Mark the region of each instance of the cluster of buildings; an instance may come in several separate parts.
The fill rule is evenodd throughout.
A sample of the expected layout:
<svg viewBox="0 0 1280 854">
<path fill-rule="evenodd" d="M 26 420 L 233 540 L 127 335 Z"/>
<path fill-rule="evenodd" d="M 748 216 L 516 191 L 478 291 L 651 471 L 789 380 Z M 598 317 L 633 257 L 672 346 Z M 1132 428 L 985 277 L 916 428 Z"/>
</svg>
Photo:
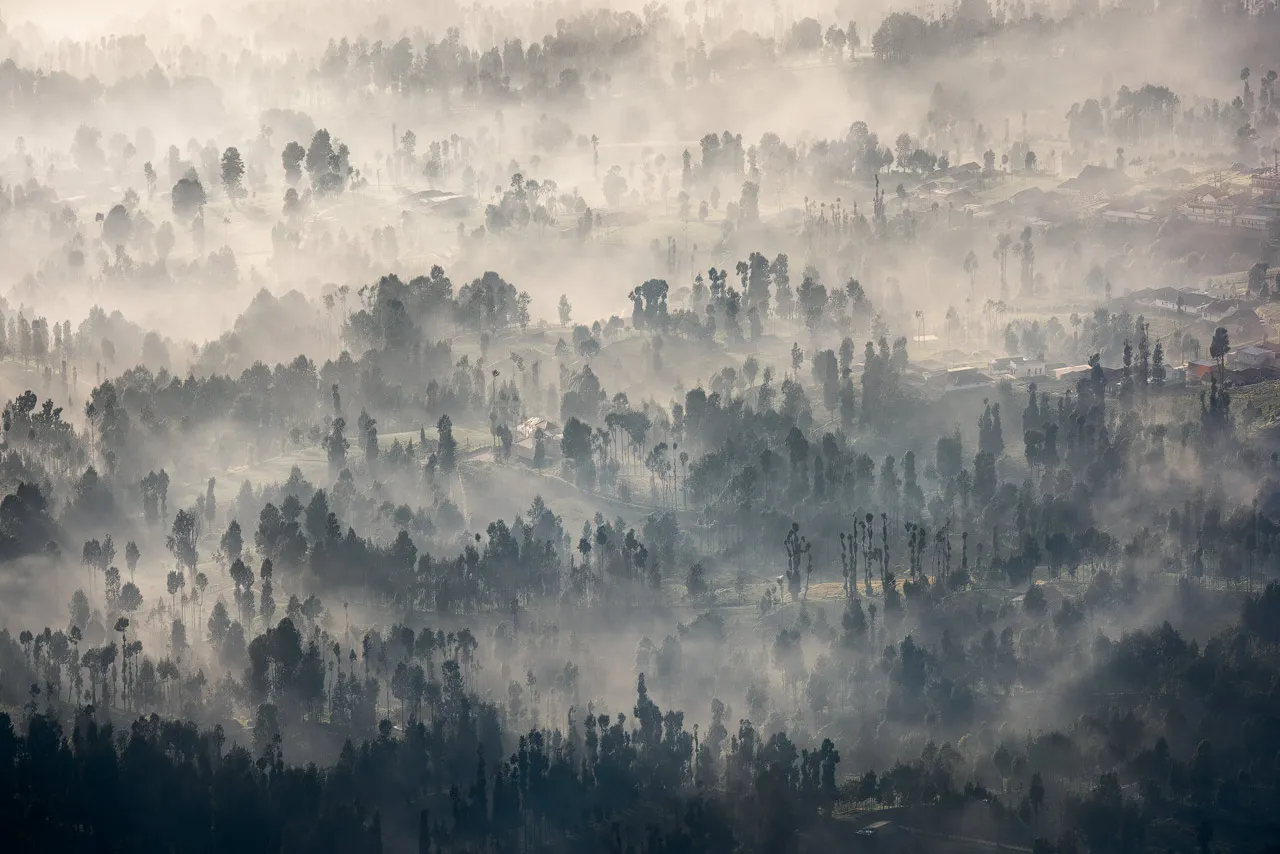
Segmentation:
<svg viewBox="0 0 1280 854">
<path fill-rule="evenodd" d="M 1234 349 L 1227 355 L 1225 381 L 1232 386 L 1251 385 L 1262 381 L 1280 379 L 1280 344 L 1263 341 Z M 1188 380 L 1208 381 L 1209 376 L 1218 368 L 1216 361 L 1208 359 L 1200 359 L 1189 362 L 1186 369 Z"/>
<path fill-rule="evenodd" d="M 1014 356 L 994 359 L 985 366 L 948 367 L 934 360 L 926 359 L 913 364 L 922 385 L 933 392 L 945 395 L 993 386 L 1003 380 L 1026 382 L 1043 382 L 1052 378 L 1054 370 L 1066 366 L 1048 363 L 1042 358 L 1033 358 Z"/>
<path fill-rule="evenodd" d="M 943 395 L 993 387 L 1004 380 L 1023 385 L 1034 382 L 1044 388 L 1071 387 L 1093 370 L 1090 365 L 1047 362 L 1042 358 L 1016 356 L 994 359 L 986 366 L 946 367 L 927 359 L 916 365 L 922 385 L 935 393 Z M 1280 378 L 1280 343 L 1262 341 L 1234 348 L 1225 361 L 1225 383 L 1237 387 Z M 1166 365 L 1165 385 L 1172 386 L 1208 381 L 1211 374 L 1218 370 L 1217 362 L 1211 359 L 1197 359 L 1182 365 Z M 1124 368 L 1103 366 L 1106 383 L 1117 384 L 1123 381 Z"/>
<path fill-rule="evenodd" d="M 1267 334 L 1267 326 L 1257 312 L 1258 301 L 1249 298 L 1217 296 L 1196 291 L 1166 287 L 1144 289 L 1127 294 L 1125 299 L 1139 309 L 1176 313 L 1190 322 L 1197 321 L 1205 323 L 1207 331 L 1212 331 L 1211 327 L 1224 326 L 1233 338 L 1240 339 L 1260 338 Z"/>
<path fill-rule="evenodd" d="M 1020 386 L 1035 383 L 1045 389 L 1070 388 L 1093 371 L 1090 365 L 1047 362 L 1042 358 L 1016 356 L 993 359 L 985 366 L 948 367 L 928 359 L 913 364 L 918 380 L 925 389 L 942 396 L 982 389 L 992 388 L 1006 380 Z M 1241 346 L 1230 353 L 1226 361 L 1225 382 L 1237 387 L 1280 378 L 1280 344 L 1264 342 Z M 1165 385 L 1178 386 L 1188 383 L 1208 382 L 1210 374 L 1217 370 L 1217 363 L 1210 359 L 1197 359 L 1182 365 L 1166 365 Z M 1120 384 L 1124 377 L 1123 367 L 1104 367 L 1103 371 L 1107 384 Z"/>
<path fill-rule="evenodd" d="M 1280 246 L 1280 169 L 1267 168 L 1252 171 L 1248 188 L 1224 180 L 1215 184 L 1190 185 L 1186 182 L 1171 181 L 1101 198 L 1090 209 L 1101 222 L 1113 224 L 1160 224 L 1170 219 L 1180 218 L 1190 223 L 1220 229 L 1255 233 Z M 1164 177 L 1192 177 L 1179 170 L 1179 174 Z"/>
<path fill-rule="evenodd" d="M 967 216 L 975 220 L 1020 220 L 1038 229 L 1072 221 L 1089 220 L 1107 224 L 1158 225 L 1175 218 L 1210 227 L 1259 233 L 1280 247 L 1280 168 L 1266 168 L 1250 172 L 1248 188 L 1239 185 L 1239 175 L 1215 184 L 1195 184 L 1193 174 L 1179 168 L 1148 182 L 1136 182 L 1122 171 L 1095 165 L 1085 166 L 1078 176 L 1065 180 L 1053 188 L 1028 187 L 996 202 L 984 202 L 980 195 L 992 178 L 977 162 L 969 162 L 955 166 L 923 183 L 916 191 L 917 198 L 930 205 L 936 202 L 952 213 Z"/>
<path fill-rule="evenodd" d="M 1280 203 L 1272 192 L 1260 189 L 1259 184 L 1260 177 L 1264 186 L 1269 186 L 1270 178 L 1254 174 L 1251 190 L 1235 191 L 1228 188 L 1219 188 L 1205 185 L 1195 188 L 1178 208 L 1178 213 L 1193 222 L 1225 228 L 1234 228 L 1266 233 L 1275 232 L 1280 233 Z"/>
<path fill-rule="evenodd" d="M 1070 365 L 1060 362 L 1048 362 L 1042 357 L 1009 356 L 994 359 L 984 366 L 946 367 L 926 359 L 918 365 L 924 386 L 936 393 L 944 395 L 990 387 L 1004 381 L 1024 385 L 1033 383 L 1050 388 L 1058 383 L 1071 384 L 1091 370 L 1088 365 Z"/>
</svg>

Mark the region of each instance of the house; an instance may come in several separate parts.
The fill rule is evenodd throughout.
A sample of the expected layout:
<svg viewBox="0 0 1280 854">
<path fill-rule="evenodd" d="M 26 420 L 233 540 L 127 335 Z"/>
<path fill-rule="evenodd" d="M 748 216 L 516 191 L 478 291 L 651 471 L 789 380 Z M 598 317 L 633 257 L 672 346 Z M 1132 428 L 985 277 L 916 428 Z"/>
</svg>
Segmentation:
<svg viewBox="0 0 1280 854">
<path fill-rule="evenodd" d="M 1263 340 L 1263 341 L 1253 345 L 1251 345 L 1268 351 L 1273 354 L 1273 360 L 1280 359 L 1280 344 Z"/>
<path fill-rule="evenodd" d="M 560 459 L 561 453 L 561 427 L 542 416 L 532 416 L 516 426 L 513 453 L 519 458 L 531 462 L 536 454 L 539 430 L 542 435 L 544 457 L 548 460 Z"/>
<path fill-rule="evenodd" d="M 1265 212 L 1255 211 L 1238 214 L 1234 223 L 1239 228 L 1263 232 L 1267 232 L 1275 217 Z"/>
<path fill-rule="evenodd" d="M 923 380 L 928 381 L 931 377 L 944 373 L 947 369 L 947 365 L 937 359 L 925 357 L 918 360 L 912 360 L 909 366 L 909 370 L 916 372 Z"/>
<path fill-rule="evenodd" d="M 1221 190 L 1202 187 L 1194 191 L 1192 196 L 1178 208 L 1179 212 L 1191 221 L 1210 225 L 1231 227 L 1239 210 L 1231 201 L 1231 195 Z"/>
<path fill-rule="evenodd" d="M 1275 195 L 1280 194 L 1280 170 L 1273 167 L 1257 170 L 1251 175 L 1251 183 L 1253 191 L 1260 195 Z"/>
<path fill-rule="evenodd" d="M 1108 223 L 1133 225 L 1155 223 L 1160 219 L 1157 212 L 1149 206 L 1134 208 L 1124 203 L 1117 203 L 1107 206 L 1101 213 L 1101 218 Z"/>
<path fill-rule="evenodd" d="M 1128 297 L 1135 305 L 1196 316 L 1211 322 L 1219 322 L 1240 310 L 1239 300 L 1229 299 L 1217 299 L 1206 294 L 1165 287 L 1152 289 L 1145 289 L 1131 293 Z"/>
<path fill-rule="evenodd" d="M 982 373 L 976 367 L 962 367 L 948 370 L 943 374 L 937 375 L 936 380 L 944 394 L 992 386 L 993 382 L 990 377 Z"/>
<path fill-rule="evenodd" d="M 1109 224 L 1137 224 L 1143 221 L 1139 217 L 1137 212 L 1121 208 L 1109 207 L 1101 211 L 1100 217 Z"/>
<path fill-rule="evenodd" d="M 1233 362 L 1241 367 L 1254 368 L 1262 368 L 1270 365 L 1274 362 L 1276 354 L 1270 349 L 1252 345 L 1240 348 L 1233 353 Z"/>
<path fill-rule="evenodd" d="M 1267 373 L 1260 369 L 1256 368 L 1245 368 L 1243 369 L 1226 371 L 1225 379 L 1226 385 L 1233 387 L 1241 387 L 1256 384 L 1263 381 L 1268 378 Z"/>
<path fill-rule="evenodd" d="M 1060 381 L 1073 381 L 1081 377 L 1089 374 L 1092 370 L 1090 365 L 1086 364 L 1069 366 L 1058 368 L 1053 371 L 1054 379 Z"/>
<path fill-rule="evenodd" d="M 1079 175 L 1061 183 L 1057 189 L 1080 198 L 1100 196 L 1109 197 L 1125 192 L 1132 186 L 1132 182 L 1123 172 L 1106 167 L 1090 164 L 1084 166 Z"/>
<path fill-rule="evenodd" d="M 1163 287 L 1159 288 L 1149 288 L 1135 291 L 1128 296 L 1137 304 L 1146 307 L 1155 308 L 1168 311 L 1177 311 L 1179 307 L 1181 292 L 1171 287 Z"/>
<path fill-rule="evenodd" d="M 543 416 L 531 416 L 516 426 L 516 436 L 517 440 L 533 439 L 540 429 L 543 433 L 545 438 L 559 440 L 561 432 L 560 427 Z"/>
<path fill-rule="evenodd" d="M 1187 379 L 1204 379 L 1217 368 L 1216 362 L 1211 360 L 1194 360 L 1187 363 L 1186 372 Z"/>
<path fill-rule="evenodd" d="M 1206 311 L 1215 301 L 1211 296 L 1201 293 L 1176 289 L 1171 286 L 1137 291 L 1129 296 L 1137 305 L 1169 311 L 1181 312 L 1204 317 Z"/>
<path fill-rule="evenodd" d="M 1012 375 L 1017 378 L 1024 379 L 1040 377 L 1044 376 L 1046 372 L 1046 366 L 1043 358 L 1030 358 L 1018 356 L 993 360 L 990 364 L 991 373 Z"/>
<path fill-rule="evenodd" d="M 1220 322 L 1239 311 L 1239 303 L 1233 300 L 1214 300 L 1197 310 L 1197 314 L 1204 319 L 1211 322 Z"/>
<path fill-rule="evenodd" d="M 1217 320 L 1228 332 L 1234 338 L 1247 340 L 1261 337 L 1268 332 L 1268 327 L 1254 309 L 1245 307 L 1237 307 L 1235 310 Z"/>
<path fill-rule="evenodd" d="M 438 190 L 424 190 L 406 194 L 405 200 L 409 203 L 432 212 L 448 216 L 464 216 L 476 208 L 479 203 L 475 197 L 460 193 Z"/>
</svg>

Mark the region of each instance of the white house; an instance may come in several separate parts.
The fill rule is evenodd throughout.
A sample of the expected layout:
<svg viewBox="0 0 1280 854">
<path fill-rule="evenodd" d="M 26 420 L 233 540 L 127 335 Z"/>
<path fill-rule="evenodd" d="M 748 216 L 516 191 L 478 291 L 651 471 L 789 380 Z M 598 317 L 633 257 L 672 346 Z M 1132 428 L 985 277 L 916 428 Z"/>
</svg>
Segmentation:
<svg viewBox="0 0 1280 854">
<path fill-rule="evenodd" d="M 531 462 L 536 455 L 537 434 L 540 429 L 543 434 L 543 448 L 546 459 L 550 460 L 559 459 L 560 453 L 561 427 L 542 416 L 535 416 L 527 419 L 516 426 L 513 448 L 513 452 L 516 457 Z"/>
<path fill-rule="evenodd" d="M 1213 322 L 1220 322 L 1237 313 L 1240 307 L 1238 302 L 1234 300 L 1214 300 L 1195 313 L 1204 319 Z"/>
<path fill-rule="evenodd" d="M 516 426 L 516 438 L 520 440 L 533 439 L 540 428 L 543 432 L 545 438 L 558 440 L 560 436 L 560 427 L 542 416 L 531 416 Z"/>
<path fill-rule="evenodd" d="M 1046 364 L 1043 358 L 1032 358 L 1017 356 L 993 360 L 990 364 L 990 369 L 993 373 L 1011 375 L 1020 379 L 1032 379 L 1044 376 L 1046 372 Z"/>
<path fill-rule="evenodd" d="M 1156 222 L 1159 218 L 1158 213 L 1148 205 L 1137 209 L 1130 209 L 1122 205 L 1109 205 L 1101 213 L 1101 217 L 1105 222 L 1120 224 L 1146 224 Z"/>
<path fill-rule="evenodd" d="M 1260 368 L 1274 364 L 1275 354 L 1271 349 L 1255 346 L 1245 346 L 1233 352 L 1234 362 L 1243 367 Z"/>
<path fill-rule="evenodd" d="M 1274 217 L 1264 213 L 1251 212 L 1239 214 L 1236 218 L 1236 225 L 1241 228 L 1258 231 L 1267 231 Z"/>
<path fill-rule="evenodd" d="M 1053 372 L 1054 378 L 1060 381 L 1072 379 L 1091 373 L 1092 367 L 1086 363 L 1081 365 L 1069 366 L 1056 369 Z"/>
<path fill-rule="evenodd" d="M 1233 225 L 1238 211 L 1237 207 L 1229 202 L 1230 196 L 1223 191 L 1212 190 L 1195 195 L 1180 207 L 1179 211 L 1191 221 L 1206 224 L 1229 227 Z"/>
<path fill-rule="evenodd" d="M 1170 287 L 1163 287 L 1136 292 L 1133 299 L 1139 304 L 1169 311 L 1176 311 L 1181 310 L 1188 313 L 1197 314 L 1206 306 L 1213 302 L 1213 298 L 1201 293 L 1180 290 Z"/>
</svg>

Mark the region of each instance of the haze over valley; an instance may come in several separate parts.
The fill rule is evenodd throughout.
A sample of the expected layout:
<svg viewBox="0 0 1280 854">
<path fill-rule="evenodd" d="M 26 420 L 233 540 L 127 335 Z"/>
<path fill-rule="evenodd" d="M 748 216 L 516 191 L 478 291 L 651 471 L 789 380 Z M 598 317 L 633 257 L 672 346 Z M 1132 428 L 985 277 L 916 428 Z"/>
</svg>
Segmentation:
<svg viewBox="0 0 1280 854">
<path fill-rule="evenodd" d="M 1017 851 L 1050 854 L 1276 851 L 1280 745 L 1280 132 L 1275 3 L 914 3 L 349 2 L 13 3 L 0 17 L 0 850 L 53 851 L 728 854 Z"/>
</svg>

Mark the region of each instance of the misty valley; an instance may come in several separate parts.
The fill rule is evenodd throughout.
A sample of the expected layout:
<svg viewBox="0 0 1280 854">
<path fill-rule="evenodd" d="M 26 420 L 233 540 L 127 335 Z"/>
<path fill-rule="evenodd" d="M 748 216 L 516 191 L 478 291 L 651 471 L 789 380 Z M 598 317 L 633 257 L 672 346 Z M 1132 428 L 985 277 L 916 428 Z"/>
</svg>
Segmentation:
<svg viewBox="0 0 1280 854">
<path fill-rule="evenodd" d="M 0 22 L 0 852 L 631 854 L 1103 854 L 1280 852 L 1280 338 L 1280 90 L 1274 65 L 1280 8 L 1270 0 L 812 3 L 321 0 L 10 1 Z"/>
</svg>

